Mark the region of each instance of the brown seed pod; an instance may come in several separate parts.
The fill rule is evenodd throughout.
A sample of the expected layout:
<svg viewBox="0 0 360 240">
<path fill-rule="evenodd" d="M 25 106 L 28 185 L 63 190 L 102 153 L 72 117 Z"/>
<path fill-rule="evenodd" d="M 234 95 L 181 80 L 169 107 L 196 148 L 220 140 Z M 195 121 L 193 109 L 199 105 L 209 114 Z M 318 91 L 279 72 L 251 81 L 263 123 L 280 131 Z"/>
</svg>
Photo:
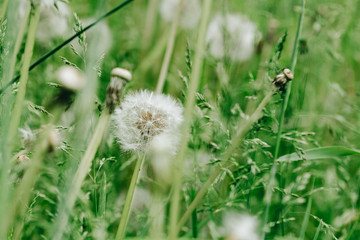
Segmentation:
<svg viewBox="0 0 360 240">
<path fill-rule="evenodd" d="M 106 107 L 108 107 L 110 113 L 112 113 L 117 105 L 119 105 L 121 96 L 121 94 L 125 85 L 132 79 L 132 75 L 131 74 L 128 70 L 120 68 L 114 68 L 111 72 L 111 78 L 110 83 L 107 90 L 106 101 L 105 100 Z"/>
<path fill-rule="evenodd" d="M 284 91 L 286 86 L 289 81 L 293 80 L 294 76 L 291 70 L 286 68 L 279 74 L 277 75 L 276 76 L 272 83 L 273 83 L 276 88 L 280 91 Z"/>
</svg>

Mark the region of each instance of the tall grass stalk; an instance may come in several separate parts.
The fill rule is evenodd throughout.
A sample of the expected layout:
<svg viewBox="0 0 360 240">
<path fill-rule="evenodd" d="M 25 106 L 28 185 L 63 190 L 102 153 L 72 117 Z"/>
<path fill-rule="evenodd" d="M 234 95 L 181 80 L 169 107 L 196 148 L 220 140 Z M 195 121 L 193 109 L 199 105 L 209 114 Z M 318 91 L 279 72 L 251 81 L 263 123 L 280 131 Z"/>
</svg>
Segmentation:
<svg viewBox="0 0 360 240">
<path fill-rule="evenodd" d="M 291 91 L 292 81 L 287 84 L 285 95 L 283 99 L 279 120 L 278 133 L 277 131 L 276 143 L 275 148 L 274 159 L 275 161 L 278 157 L 281 141 L 281 137 L 283 126 L 285 114 L 288 104 Z M 301 13 L 299 17 L 296 35 L 294 42 L 293 50 L 292 55 L 290 66 L 290 71 L 294 72 L 296 64 L 297 58 L 298 47 L 302 26 L 305 9 L 305 0 L 302 0 L 302 8 Z M 268 198 L 269 201 L 267 201 L 264 216 L 264 224 L 267 224 L 268 218 L 268 214 L 271 202 L 272 194 L 272 190 L 273 184 L 269 184 L 275 182 L 276 168 L 276 164 L 274 160 L 274 162 L 271 171 L 270 177 L 270 181 L 267 187 L 266 192 L 265 198 Z M 283 219 L 281 221 L 282 230 L 283 228 Z M 266 234 L 264 230 L 263 235 L 264 239 Z M 282 219 L 282 215 L 281 218 Z"/>
<path fill-rule="evenodd" d="M 160 72 L 159 78 L 158 81 L 156 88 L 156 93 L 161 93 L 163 89 L 168 71 L 173 51 L 174 47 L 176 34 L 178 26 L 180 14 L 182 8 L 183 0 L 180 0 L 179 4 L 178 5 L 175 18 L 173 20 L 171 27 L 170 34 L 168 39 L 167 46 L 164 58 Z"/>
<path fill-rule="evenodd" d="M 16 96 L 15 103 L 12 113 L 7 141 L 11 151 L 14 142 L 16 138 L 16 133 L 18 129 L 18 126 L 20 122 L 21 113 L 21 109 L 22 109 L 25 96 L 29 72 L 29 68 L 31 60 L 33 54 L 33 50 L 35 42 L 36 33 L 40 15 L 40 9 L 39 5 L 34 5 L 30 18 L 30 22 L 28 34 L 24 53 L 23 64 L 21 70 L 21 74 L 19 88 Z"/>
<path fill-rule="evenodd" d="M 4 0 L 4 2 L 3 2 L 0 14 L 0 23 L 2 23 L 5 17 L 6 12 L 8 4 L 8 0 Z"/>
<path fill-rule="evenodd" d="M 14 239 L 16 240 L 21 239 L 23 226 L 24 224 L 27 207 L 32 193 L 33 188 L 39 175 L 39 174 L 44 158 L 49 147 L 49 139 L 51 132 L 56 124 L 59 120 L 62 112 L 63 112 L 63 108 L 57 108 L 53 114 L 53 116 L 49 124 L 46 125 L 35 146 L 34 147 L 35 150 L 33 154 L 31 164 L 26 171 L 24 176 L 15 191 L 14 196 L 9 212 L 7 220 L 7 230 L 14 223 Z"/>
<path fill-rule="evenodd" d="M 152 41 L 154 32 L 154 29 L 156 25 L 157 12 L 158 2 L 160 0 L 149 0 L 145 21 L 144 31 L 143 35 L 142 44 L 142 52 L 147 51 Z"/>
<path fill-rule="evenodd" d="M 54 226 L 56 230 L 55 231 L 52 239 L 62 239 L 63 234 L 67 225 L 69 217 L 81 189 L 81 186 L 91 166 L 93 160 L 103 137 L 105 131 L 108 125 L 110 118 L 110 114 L 107 108 L 106 108 L 100 117 L 98 122 L 93 136 L 81 160 L 77 170 L 74 176 L 73 182 L 65 198 L 65 208 L 59 210 L 58 222 Z"/>
<path fill-rule="evenodd" d="M 124 206 L 121 217 L 116 236 L 115 240 L 119 240 L 124 238 L 126 230 L 127 223 L 130 215 L 130 212 L 134 194 L 135 192 L 136 186 L 139 180 L 139 176 L 146 156 L 145 154 L 142 156 L 138 156 L 138 158 L 134 169 L 133 174 L 129 188 L 127 194 Z"/>
<path fill-rule="evenodd" d="M 267 103 L 269 102 L 274 92 L 270 91 L 264 98 L 258 106 L 252 115 L 247 120 L 240 122 L 237 132 L 233 139 L 231 144 L 228 148 L 222 159 L 222 165 L 217 165 L 207 180 L 201 188 L 194 199 L 185 212 L 177 225 L 176 232 L 179 233 L 182 227 L 186 222 L 189 218 L 196 207 L 201 201 L 203 197 L 207 192 L 209 188 L 218 176 L 222 173 L 224 169 L 232 168 L 233 164 L 229 160 L 236 149 L 238 148 L 246 133 L 250 130 L 253 123 L 258 121 L 262 116 L 262 112 Z"/>
<path fill-rule="evenodd" d="M 199 85 L 201 76 L 201 71 L 203 64 L 203 57 L 205 50 L 205 39 L 207 27 L 211 9 L 212 0 L 203 0 L 203 10 L 200 24 L 199 33 L 197 41 L 193 67 L 190 77 L 190 81 L 185 105 L 184 114 L 184 122 L 182 126 L 182 134 L 177 155 L 173 166 L 174 176 L 173 191 L 171 201 L 170 214 L 169 227 L 170 225 L 169 234 L 169 239 L 177 239 L 177 234 L 176 227 L 178 219 L 180 201 L 180 197 L 182 181 L 183 167 L 183 163 L 185 158 L 187 147 L 188 138 L 195 101 L 195 95 Z"/>
</svg>

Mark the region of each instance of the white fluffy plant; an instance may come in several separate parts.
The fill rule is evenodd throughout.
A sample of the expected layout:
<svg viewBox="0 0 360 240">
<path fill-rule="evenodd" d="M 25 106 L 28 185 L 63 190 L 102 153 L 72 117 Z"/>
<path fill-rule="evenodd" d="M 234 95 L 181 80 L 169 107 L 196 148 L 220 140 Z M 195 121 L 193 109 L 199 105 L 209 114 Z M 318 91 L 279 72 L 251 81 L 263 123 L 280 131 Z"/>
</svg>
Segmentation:
<svg viewBox="0 0 360 240">
<path fill-rule="evenodd" d="M 260 33 L 258 32 L 256 24 L 251 21 L 246 17 L 242 15 L 238 14 L 217 14 L 209 24 L 206 37 L 206 41 L 209 47 L 209 51 L 212 56 L 217 59 L 221 59 L 225 57 L 229 57 L 233 61 L 243 62 L 251 58 L 255 51 L 255 46 L 257 41 L 260 37 Z"/>
<path fill-rule="evenodd" d="M 183 0 L 180 11 L 179 22 L 180 26 L 185 29 L 194 29 L 198 24 L 200 19 L 201 13 L 201 4 L 200 0 Z M 162 0 L 160 6 L 160 12 L 161 16 L 165 21 L 170 22 L 174 21 L 176 14 L 177 9 L 181 1 L 182 0 Z"/>
<path fill-rule="evenodd" d="M 259 240 L 261 239 L 258 231 L 258 227 L 259 225 L 257 217 L 247 214 L 241 214 L 232 212 L 228 212 L 225 216 L 223 223 L 223 234 L 226 238 L 224 239 L 231 240 Z"/>
<path fill-rule="evenodd" d="M 159 172 L 159 168 L 169 169 L 169 156 L 173 156 L 176 152 L 180 134 L 179 132 L 180 126 L 183 120 L 183 109 L 182 105 L 170 96 L 162 94 L 158 94 L 145 90 L 127 94 L 121 104 L 120 108 L 116 109 L 113 118 L 115 129 L 115 134 L 123 150 L 127 151 L 131 151 L 139 155 L 136 164 L 128 191 L 122 213 L 119 226 L 115 240 L 123 239 L 127 223 L 129 216 L 135 190 L 146 154 L 155 153 L 155 157 L 163 156 L 164 163 L 155 162 L 153 166 L 158 169 L 154 172 Z M 168 176 L 160 173 L 162 179 Z"/>
</svg>

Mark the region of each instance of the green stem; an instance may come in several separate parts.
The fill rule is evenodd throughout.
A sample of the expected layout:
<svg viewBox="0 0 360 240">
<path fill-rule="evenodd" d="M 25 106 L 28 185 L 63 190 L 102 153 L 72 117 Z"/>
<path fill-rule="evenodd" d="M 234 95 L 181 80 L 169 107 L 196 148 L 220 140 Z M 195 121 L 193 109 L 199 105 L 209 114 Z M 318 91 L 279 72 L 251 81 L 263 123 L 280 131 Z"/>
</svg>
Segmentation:
<svg viewBox="0 0 360 240">
<path fill-rule="evenodd" d="M 147 10 L 145 23 L 143 36 L 142 45 L 142 49 L 143 51 L 147 51 L 152 41 L 154 30 L 155 25 L 156 27 L 156 20 L 157 12 L 158 0 L 149 0 L 149 2 Z"/>
<path fill-rule="evenodd" d="M 17 130 L 20 122 L 21 112 L 25 96 L 26 91 L 26 87 L 28 79 L 30 62 L 33 54 L 33 50 L 35 42 L 36 32 L 38 24 L 40 13 L 40 9 L 38 5 L 35 5 L 33 10 L 34 12 L 30 19 L 30 23 L 27 40 L 26 42 L 24 56 L 23 64 L 21 70 L 20 84 L 18 90 L 16 97 L 15 104 L 13 109 L 10 123 L 8 139 L 7 141 L 10 147 L 10 152 L 15 139 Z"/>
<path fill-rule="evenodd" d="M 186 100 L 184 112 L 184 122 L 182 125 L 182 134 L 179 146 L 179 150 L 176 157 L 174 164 L 174 175 L 173 192 L 171 201 L 170 214 L 170 220 L 169 239 L 176 239 L 177 235 L 176 227 L 179 213 L 180 196 L 182 180 L 183 164 L 186 152 L 189 132 L 191 123 L 192 113 L 194 109 L 195 99 L 195 95 L 198 88 L 200 82 L 201 72 L 203 64 L 203 55 L 205 51 L 205 39 L 207 26 L 211 8 L 212 0 L 203 0 L 203 9 L 196 48 L 196 52 L 194 57 L 194 61 L 193 70 L 190 77 L 190 83 Z"/>
<path fill-rule="evenodd" d="M 8 2 L 8 0 L 4 0 L 0 14 L 0 23 L 2 23 L 4 19 L 7 8 Z"/>
<path fill-rule="evenodd" d="M 126 198 L 123 211 L 121 217 L 118 229 L 115 240 L 119 240 L 124 238 L 127 224 L 130 214 L 131 207 L 133 200 L 134 193 L 136 188 L 136 186 L 139 180 L 139 177 L 145 157 L 145 153 L 144 156 L 138 158 L 133 174 L 131 181 Z"/>
<path fill-rule="evenodd" d="M 64 197 L 65 206 L 58 211 L 60 211 L 56 220 L 53 226 L 53 235 L 52 239 L 57 240 L 61 240 L 67 224 L 69 216 L 81 189 L 82 184 L 91 166 L 91 165 L 102 139 L 110 118 L 110 114 L 107 108 L 106 108 L 103 113 L 100 117 L 98 122 L 93 136 L 89 144 L 74 176 L 74 179 L 65 199 Z"/>
<path fill-rule="evenodd" d="M 51 122 L 47 124 L 43 132 L 40 136 L 36 146 L 34 147 L 35 151 L 33 155 L 30 167 L 26 171 L 24 176 L 16 190 L 14 195 L 15 199 L 9 209 L 8 220 L 6 224 L 6 229 L 8 229 L 15 222 L 14 240 L 21 239 L 22 233 L 22 229 L 24 224 L 27 207 L 29 201 L 32 193 L 33 188 L 39 175 L 39 174 L 44 158 L 49 147 L 49 138 L 51 131 L 53 131 L 55 125 L 60 118 L 63 108 L 56 108 L 54 114 L 54 116 Z"/>
<path fill-rule="evenodd" d="M 196 207 L 201 201 L 203 197 L 207 192 L 208 189 L 219 175 L 221 174 L 223 169 L 232 168 L 233 164 L 229 161 L 234 151 L 238 148 L 241 143 L 241 141 L 245 135 L 250 129 L 253 123 L 258 121 L 262 116 L 262 111 L 271 98 L 274 93 L 273 91 L 270 91 L 264 98 L 257 108 L 254 112 L 246 122 L 240 122 L 238 130 L 232 141 L 232 143 L 228 148 L 224 156 L 222 161 L 224 164 L 224 166 L 218 165 L 201 188 L 194 199 L 185 212 L 177 225 L 176 229 L 176 233 L 179 233 L 181 228 L 186 222 L 189 218 Z"/>
<path fill-rule="evenodd" d="M 285 95 L 282 104 L 280 116 L 275 148 L 274 159 L 275 160 L 279 157 L 278 156 L 281 142 L 281 137 L 283 126 L 285 114 L 288 104 L 291 91 L 292 81 L 290 81 L 287 86 Z M 296 35 L 294 43 L 291 61 L 290 66 L 290 70 L 294 72 L 296 64 L 297 59 L 298 45 L 300 37 L 305 9 L 305 0 L 302 0 L 302 10 L 299 18 Z M 268 214 L 271 202 L 272 192 L 271 190 L 272 184 L 269 184 L 266 192 L 270 195 L 266 196 L 271 200 L 267 202 L 266 209 L 264 215 L 264 224 L 266 224 L 268 220 Z M 273 182 L 276 174 L 276 164 L 274 160 L 274 163 L 271 172 L 270 179 L 270 183 Z M 283 221 L 281 221 L 282 229 L 283 227 Z M 265 231 L 263 234 L 263 238 L 265 238 Z"/>
<path fill-rule="evenodd" d="M 183 0 L 181 0 L 178 5 L 176 15 L 172 23 L 170 35 L 168 41 L 166 50 L 159 77 L 158 82 L 156 89 L 156 93 L 160 93 L 162 92 L 165 81 L 168 71 L 174 47 L 175 40 L 179 19 L 181 10 L 183 2 Z"/>
</svg>

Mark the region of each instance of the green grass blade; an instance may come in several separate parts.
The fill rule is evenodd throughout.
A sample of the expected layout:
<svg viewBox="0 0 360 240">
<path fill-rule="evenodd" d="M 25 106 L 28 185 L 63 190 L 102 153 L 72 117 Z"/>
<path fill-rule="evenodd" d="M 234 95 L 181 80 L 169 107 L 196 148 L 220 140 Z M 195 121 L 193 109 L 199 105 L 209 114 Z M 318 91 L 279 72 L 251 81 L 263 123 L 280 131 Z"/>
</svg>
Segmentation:
<svg viewBox="0 0 360 240">
<path fill-rule="evenodd" d="M 281 157 L 276 161 L 280 162 L 290 162 L 304 160 L 312 160 L 323 159 L 336 158 L 354 155 L 360 155 L 360 150 L 347 148 L 346 147 L 338 146 L 330 146 L 328 147 L 322 147 L 313 149 L 305 150 L 303 156 L 301 156 L 297 153 L 293 153 L 285 155 Z"/>
</svg>

